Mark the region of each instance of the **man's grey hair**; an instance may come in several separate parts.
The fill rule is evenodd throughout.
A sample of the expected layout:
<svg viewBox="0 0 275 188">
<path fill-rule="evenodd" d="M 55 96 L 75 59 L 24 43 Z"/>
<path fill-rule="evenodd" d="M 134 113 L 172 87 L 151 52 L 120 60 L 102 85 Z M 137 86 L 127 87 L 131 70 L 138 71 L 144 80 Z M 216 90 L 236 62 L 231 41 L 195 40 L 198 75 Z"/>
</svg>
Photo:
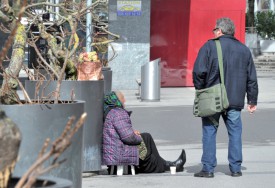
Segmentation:
<svg viewBox="0 0 275 188">
<path fill-rule="evenodd" d="M 229 18 L 223 17 L 225 18 L 221 18 L 216 21 L 216 27 L 221 29 L 221 30 L 223 34 L 230 35 L 234 36 L 235 32 L 235 26 L 232 20 Z"/>
</svg>

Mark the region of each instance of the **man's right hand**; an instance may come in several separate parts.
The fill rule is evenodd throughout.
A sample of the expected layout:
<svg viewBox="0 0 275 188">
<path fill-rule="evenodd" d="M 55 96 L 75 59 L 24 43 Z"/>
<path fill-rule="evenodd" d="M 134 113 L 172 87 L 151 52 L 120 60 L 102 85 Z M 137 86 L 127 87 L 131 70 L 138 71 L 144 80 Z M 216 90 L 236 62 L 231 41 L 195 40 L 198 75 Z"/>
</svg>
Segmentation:
<svg viewBox="0 0 275 188">
<path fill-rule="evenodd" d="M 252 114 L 256 111 L 257 107 L 256 105 L 248 105 L 247 108 L 250 113 L 251 114 Z"/>
</svg>

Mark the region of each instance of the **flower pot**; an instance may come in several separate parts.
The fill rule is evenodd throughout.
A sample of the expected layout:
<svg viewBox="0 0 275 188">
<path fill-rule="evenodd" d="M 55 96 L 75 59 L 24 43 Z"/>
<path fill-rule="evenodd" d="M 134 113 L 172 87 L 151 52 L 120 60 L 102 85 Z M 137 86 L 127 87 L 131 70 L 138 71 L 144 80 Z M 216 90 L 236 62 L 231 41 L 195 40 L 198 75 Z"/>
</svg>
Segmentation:
<svg viewBox="0 0 275 188">
<path fill-rule="evenodd" d="M 40 178 L 40 176 L 36 181 L 33 186 L 33 188 L 73 188 L 72 186 L 72 182 L 68 180 L 61 178 L 56 178 L 44 177 Z M 8 188 L 14 188 L 16 184 L 17 184 L 20 178 L 18 177 L 12 177 L 9 183 L 9 184 Z M 42 183 L 47 182 L 44 184 Z"/>
<path fill-rule="evenodd" d="M 19 151 L 19 160 L 16 165 L 13 175 L 18 176 L 22 176 L 35 161 L 46 139 L 49 138 L 52 142 L 61 135 L 65 127 L 69 117 L 74 116 L 78 119 L 84 111 L 84 101 L 78 101 L 78 102 L 55 104 L 46 104 L 4 105 L 0 105 L 0 108 L 5 111 L 7 116 L 15 122 L 19 128 L 22 134 L 22 139 Z M 73 183 L 73 187 L 81 187 L 82 181 L 82 165 L 83 131 L 83 125 L 74 136 L 70 146 L 60 157 L 61 160 L 66 159 L 64 163 L 45 174 L 50 177 L 59 177 L 71 180 Z M 47 160 L 46 165 L 51 164 Z"/>
<path fill-rule="evenodd" d="M 85 80 L 83 81 L 90 80 L 99 80 L 103 79 L 102 70 L 102 66 L 100 61 L 96 62 L 83 62 L 79 64 L 77 68 L 78 70 L 78 76 L 77 80 Z"/>
<path fill-rule="evenodd" d="M 66 100 L 71 99 L 72 95 L 72 90 L 76 100 L 81 100 L 85 101 L 85 111 L 87 114 L 87 118 L 84 125 L 84 130 L 83 153 L 83 172 L 93 171 L 97 171 L 101 170 L 101 154 L 102 138 L 103 116 L 103 106 L 104 84 L 104 80 L 90 81 L 66 81 L 62 81 L 61 89 L 60 93 L 61 99 Z M 25 84 L 26 91 L 27 91 L 31 98 L 34 98 L 35 88 L 37 81 L 26 81 Z M 56 81 L 53 81 L 43 90 L 45 96 L 54 90 L 56 86 Z M 39 92 L 41 95 L 42 89 Z M 45 85 L 46 81 L 42 84 Z"/>
</svg>

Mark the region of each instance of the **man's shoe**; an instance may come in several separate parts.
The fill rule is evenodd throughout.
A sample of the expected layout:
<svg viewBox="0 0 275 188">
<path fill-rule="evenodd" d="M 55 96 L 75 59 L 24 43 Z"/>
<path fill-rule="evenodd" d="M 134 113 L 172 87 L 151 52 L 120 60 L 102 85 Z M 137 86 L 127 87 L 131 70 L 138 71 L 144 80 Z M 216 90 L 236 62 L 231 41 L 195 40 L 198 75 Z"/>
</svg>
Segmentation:
<svg viewBox="0 0 275 188">
<path fill-rule="evenodd" d="M 242 172 L 232 172 L 231 175 L 233 177 L 238 177 L 242 176 Z"/>
<path fill-rule="evenodd" d="M 214 177 L 214 173 L 210 172 L 202 171 L 199 172 L 194 174 L 194 177 L 198 177 L 213 178 Z"/>
</svg>

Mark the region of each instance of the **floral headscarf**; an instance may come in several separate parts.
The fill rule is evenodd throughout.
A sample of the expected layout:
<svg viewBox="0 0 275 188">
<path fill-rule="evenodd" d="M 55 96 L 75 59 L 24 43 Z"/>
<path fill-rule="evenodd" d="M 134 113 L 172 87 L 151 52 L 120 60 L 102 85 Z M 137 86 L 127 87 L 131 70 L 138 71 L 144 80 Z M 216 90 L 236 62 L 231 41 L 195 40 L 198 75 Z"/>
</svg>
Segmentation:
<svg viewBox="0 0 275 188">
<path fill-rule="evenodd" d="M 122 103 L 120 101 L 115 93 L 115 92 L 112 91 L 112 92 L 105 95 L 104 98 L 104 120 L 110 110 L 117 107 L 122 108 L 124 108 Z"/>
</svg>

